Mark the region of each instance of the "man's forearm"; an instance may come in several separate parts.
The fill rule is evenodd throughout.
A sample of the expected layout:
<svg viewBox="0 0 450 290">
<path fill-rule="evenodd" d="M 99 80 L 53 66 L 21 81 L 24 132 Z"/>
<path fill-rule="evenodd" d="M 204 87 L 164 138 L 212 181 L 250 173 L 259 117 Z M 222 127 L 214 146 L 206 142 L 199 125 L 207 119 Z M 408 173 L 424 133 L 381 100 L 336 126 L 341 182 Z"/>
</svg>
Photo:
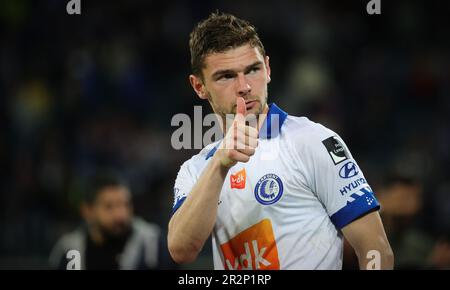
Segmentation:
<svg viewBox="0 0 450 290">
<path fill-rule="evenodd" d="M 218 160 L 213 157 L 203 172 L 198 181 L 182 205 L 174 215 L 169 224 L 169 233 L 168 238 L 169 246 L 169 250 L 176 261 L 181 263 L 186 262 L 191 262 L 198 254 L 211 233 L 216 220 L 219 197 L 226 176 L 229 169 L 222 166 Z"/>
<path fill-rule="evenodd" d="M 170 253 L 175 261 L 179 263 L 193 262 L 211 233 L 216 221 L 219 196 L 229 169 L 238 162 L 248 162 L 251 156 L 254 155 L 256 147 L 258 143 L 258 130 L 247 125 L 245 121 L 246 110 L 246 106 L 244 98 L 238 97 L 236 102 L 236 114 L 232 124 L 214 155 L 183 204 L 174 215 L 169 223 L 169 228 L 168 241 Z"/>
<path fill-rule="evenodd" d="M 355 251 L 359 261 L 360 269 L 393 269 L 394 263 L 394 256 L 388 240 L 380 217 L 378 211 L 374 211 L 359 218 L 346 226 L 342 230 L 343 234 Z"/>
</svg>

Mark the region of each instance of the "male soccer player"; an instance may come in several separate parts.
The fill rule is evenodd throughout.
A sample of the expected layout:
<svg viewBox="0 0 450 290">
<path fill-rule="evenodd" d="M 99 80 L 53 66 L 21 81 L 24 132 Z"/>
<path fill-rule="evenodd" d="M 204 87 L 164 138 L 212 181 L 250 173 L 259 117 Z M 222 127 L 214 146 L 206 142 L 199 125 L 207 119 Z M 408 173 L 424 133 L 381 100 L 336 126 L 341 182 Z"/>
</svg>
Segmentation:
<svg viewBox="0 0 450 290">
<path fill-rule="evenodd" d="M 175 200 L 171 219 L 169 223 L 168 246 L 173 259 L 180 264 L 194 261 L 208 238 L 212 233 L 214 268 L 219 269 L 342 269 L 343 237 L 347 239 L 357 254 L 361 269 L 372 268 L 391 269 L 393 265 L 393 255 L 378 212 L 379 204 L 360 169 L 342 139 L 332 131 L 303 117 L 292 117 L 274 104 L 267 104 L 268 95 L 267 88 L 271 74 L 268 57 L 254 27 L 249 23 L 232 15 L 214 13 L 195 27 L 190 36 L 191 61 L 193 73 L 189 77 L 192 87 L 200 98 L 208 100 L 214 111 L 225 122 L 226 114 L 235 114 L 234 121 L 228 130 L 224 126 L 224 139 L 209 145 L 182 165 L 175 182 Z M 258 126 L 254 127 L 246 124 L 247 115 L 259 116 Z"/>
</svg>

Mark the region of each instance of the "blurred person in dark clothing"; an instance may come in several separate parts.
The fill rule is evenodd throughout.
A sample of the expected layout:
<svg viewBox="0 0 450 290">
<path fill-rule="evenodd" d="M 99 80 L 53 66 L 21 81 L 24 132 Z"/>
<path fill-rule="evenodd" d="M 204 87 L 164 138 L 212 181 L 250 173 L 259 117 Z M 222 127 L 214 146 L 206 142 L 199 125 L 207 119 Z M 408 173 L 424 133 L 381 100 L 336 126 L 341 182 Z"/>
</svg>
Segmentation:
<svg viewBox="0 0 450 290">
<path fill-rule="evenodd" d="M 104 173 L 96 176 L 89 180 L 81 207 L 81 214 L 85 222 L 80 228 L 63 236 L 57 243 L 50 254 L 50 265 L 57 269 L 66 269 L 68 262 L 66 255 L 70 250 L 77 250 L 80 254 L 80 269 L 153 269 L 169 267 L 171 263 L 165 245 L 164 237 L 158 225 L 148 223 L 141 219 L 134 216 L 131 200 L 131 193 L 129 187 L 116 174 Z"/>
<path fill-rule="evenodd" d="M 385 185 L 379 193 L 379 198 L 381 205 L 381 215 L 386 227 L 387 234 L 390 239 L 392 248 L 396 253 L 395 269 L 422 269 L 431 267 L 430 262 L 430 257 L 435 244 L 435 240 L 430 232 L 426 231 L 422 224 L 420 223 L 423 219 L 421 217 L 423 206 L 423 187 L 421 183 L 413 178 L 397 175 L 393 175 L 386 179 Z"/>
<path fill-rule="evenodd" d="M 381 215 L 392 249 L 396 254 L 395 265 L 395 269 L 450 269 L 450 234 L 445 231 L 437 234 L 433 232 L 431 228 L 425 226 L 423 220 L 424 215 L 423 188 L 422 184 L 416 179 L 399 175 L 391 175 L 386 180 L 378 195 L 381 206 Z M 343 269 L 352 270 L 358 269 L 358 261 L 354 252 L 349 243 L 345 240 L 344 251 L 344 258 Z"/>
<path fill-rule="evenodd" d="M 434 247 L 428 261 L 428 264 L 431 269 L 445 269 L 450 270 L 450 233 L 447 233 L 439 238 Z"/>
<path fill-rule="evenodd" d="M 428 265 L 430 269 L 441 269 L 450 270 L 450 233 L 446 233 L 446 234 L 441 235 L 434 247 L 430 257 L 428 261 Z"/>
</svg>

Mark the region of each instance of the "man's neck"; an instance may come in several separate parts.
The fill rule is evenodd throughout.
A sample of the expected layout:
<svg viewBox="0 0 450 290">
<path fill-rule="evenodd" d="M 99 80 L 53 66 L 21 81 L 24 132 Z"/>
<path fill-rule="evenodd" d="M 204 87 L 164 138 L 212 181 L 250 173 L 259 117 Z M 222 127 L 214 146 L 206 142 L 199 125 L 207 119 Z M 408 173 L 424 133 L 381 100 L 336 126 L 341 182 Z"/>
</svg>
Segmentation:
<svg viewBox="0 0 450 290">
<path fill-rule="evenodd" d="M 268 111 L 269 111 L 269 107 L 267 103 L 266 103 L 264 108 L 263 111 L 258 118 L 258 130 L 259 132 L 264 123 L 267 117 Z"/>
<path fill-rule="evenodd" d="M 105 241 L 104 237 L 103 236 L 100 231 L 96 228 L 91 226 L 91 227 L 88 228 L 88 231 L 91 239 L 96 245 L 101 246 Z"/>
</svg>

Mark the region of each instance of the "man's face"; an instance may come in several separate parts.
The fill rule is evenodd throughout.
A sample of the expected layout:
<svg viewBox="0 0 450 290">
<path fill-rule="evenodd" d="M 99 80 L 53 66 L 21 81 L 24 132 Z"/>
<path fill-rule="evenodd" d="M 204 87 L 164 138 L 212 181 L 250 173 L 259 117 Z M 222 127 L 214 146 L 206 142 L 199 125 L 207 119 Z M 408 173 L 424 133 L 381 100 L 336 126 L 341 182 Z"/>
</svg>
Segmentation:
<svg viewBox="0 0 450 290">
<path fill-rule="evenodd" d="M 87 205 L 88 209 L 85 217 L 89 225 L 96 227 L 103 234 L 104 238 L 119 238 L 125 235 L 130 229 L 132 214 L 132 209 L 130 199 L 130 193 L 126 187 L 120 186 L 111 186 L 101 189 L 92 205 Z"/>
<path fill-rule="evenodd" d="M 205 67 L 202 71 L 203 76 L 203 80 L 193 75 L 190 76 L 191 84 L 201 99 L 208 99 L 215 113 L 219 114 L 223 119 L 228 114 L 235 114 L 236 110 L 236 101 L 238 97 L 243 97 L 246 102 L 247 114 L 253 114 L 257 115 L 267 112 L 267 85 L 270 81 L 270 76 L 269 57 L 264 58 L 259 49 L 248 44 L 219 53 L 215 53 L 208 55 L 205 59 Z"/>
</svg>

